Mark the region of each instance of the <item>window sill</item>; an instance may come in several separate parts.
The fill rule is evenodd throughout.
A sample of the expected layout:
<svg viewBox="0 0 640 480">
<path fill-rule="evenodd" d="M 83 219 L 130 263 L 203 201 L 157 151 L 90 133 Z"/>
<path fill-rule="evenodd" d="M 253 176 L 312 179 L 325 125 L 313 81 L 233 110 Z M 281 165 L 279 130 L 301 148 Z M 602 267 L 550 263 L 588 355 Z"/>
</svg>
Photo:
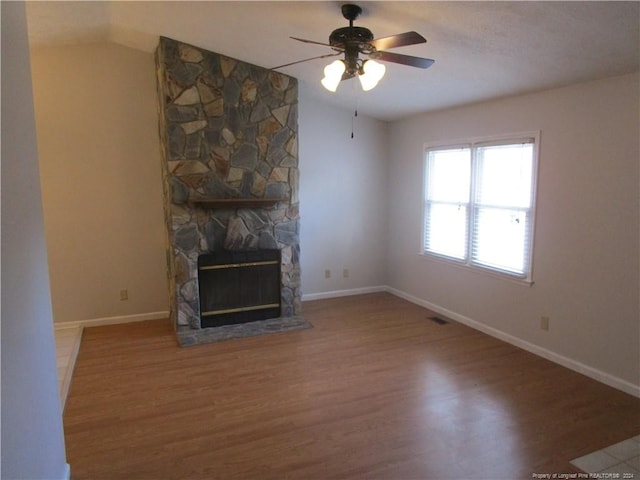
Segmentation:
<svg viewBox="0 0 640 480">
<path fill-rule="evenodd" d="M 420 252 L 418 255 L 422 258 L 437 263 L 463 270 L 469 272 L 501 280 L 523 286 L 532 287 L 535 283 L 532 279 L 520 278 L 497 271 L 469 265 L 436 255 L 424 252 Z"/>
</svg>

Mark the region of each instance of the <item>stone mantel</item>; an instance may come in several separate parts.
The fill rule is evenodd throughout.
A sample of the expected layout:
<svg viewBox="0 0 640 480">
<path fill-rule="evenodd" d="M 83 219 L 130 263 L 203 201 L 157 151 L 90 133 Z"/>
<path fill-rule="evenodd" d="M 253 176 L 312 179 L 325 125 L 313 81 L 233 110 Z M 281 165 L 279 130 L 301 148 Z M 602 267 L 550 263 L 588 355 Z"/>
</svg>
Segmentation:
<svg viewBox="0 0 640 480">
<path fill-rule="evenodd" d="M 238 208 L 268 208 L 273 207 L 280 203 L 288 202 L 287 198 L 214 198 L 194 198 L 189 200 L 189 204 L 190 204 L 196 207 L 212 209 L 222 209 L 229 208 L 233 209 Z"/>
</svg>

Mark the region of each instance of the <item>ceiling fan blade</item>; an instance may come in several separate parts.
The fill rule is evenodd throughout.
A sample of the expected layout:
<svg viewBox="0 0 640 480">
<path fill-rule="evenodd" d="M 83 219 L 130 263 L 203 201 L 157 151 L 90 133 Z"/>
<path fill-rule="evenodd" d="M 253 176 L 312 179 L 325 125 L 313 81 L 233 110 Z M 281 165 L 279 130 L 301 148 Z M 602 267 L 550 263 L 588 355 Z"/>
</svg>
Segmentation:
<svg viewBox="0 0 640 480">
<path fill-rule="evenodd" d="M 333 48 L 330 44 L 328 44 L 320 42 L 304 39 L 293 37 L 289 37 L 292 39 L 305 43 L 314 44 L 328 47 Z"/>
<path fill-rule="evenodd" d="M 340 55 L 343 53 L 341 52 L 333 52 L 335 53 L 326 54 L 309 58 L 301 60 L 288 63 L 287 64 L 281 65 L 271 68 L 271 70 L 274 70 L 301 63 L 317 59 L 325 58 Z"/>
<path fill-rule="evenodd" d="M 398 54 L 390 52 L 378 52 L 374 59 L 378 60 L 396 63 L 404 65 L 416 67 L 425 69 L 431 66 L 435 61 L 432 59 L 417 57 L 406 55 Z"/>
<path fill-rule="evenodd" d="M 370 44 L 374 46 L 377 50 L 386 50 L 392 48 L 417 44 L 422 43 L 426 43 L 427 41 L 423 36 L 414 31 L 413 31 L 372 40 Z"/>
</svg>

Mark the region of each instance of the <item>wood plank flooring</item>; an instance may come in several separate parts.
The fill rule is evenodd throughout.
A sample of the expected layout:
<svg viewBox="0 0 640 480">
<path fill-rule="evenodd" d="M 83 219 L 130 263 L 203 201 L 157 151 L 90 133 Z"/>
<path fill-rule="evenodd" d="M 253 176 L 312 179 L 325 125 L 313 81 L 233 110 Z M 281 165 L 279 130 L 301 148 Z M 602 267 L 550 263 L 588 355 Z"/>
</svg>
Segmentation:
<svg viewBox="0 0 640 480">
<path fill-rule="evenodd" d="M 67 457 L 74 480 L 118 479 L 531 479 L 533 473 L 577 472 L 568 461 L 640 433 L 640 400 L 459 324 L 439 325 L 427 319 L 432 313 L 387 293 L 305 302 L 302 315 L 314 324 L 314 329 L 180 348 L 167 320 L 85 329 L 64 417 Z"/>
</svg>

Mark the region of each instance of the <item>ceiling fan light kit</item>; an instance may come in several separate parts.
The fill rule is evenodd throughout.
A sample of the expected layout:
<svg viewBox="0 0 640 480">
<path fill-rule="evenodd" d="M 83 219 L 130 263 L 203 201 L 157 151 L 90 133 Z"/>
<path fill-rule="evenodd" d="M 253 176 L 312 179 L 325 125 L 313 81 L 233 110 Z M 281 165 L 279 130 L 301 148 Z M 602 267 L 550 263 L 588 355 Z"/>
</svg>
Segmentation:
<svg viewBox="0 0 640 480">
<path fill-rule="evenodd" d="M 297 41 L 329 47 L 336 52 L 286 64 L 273 68 L 276 69 L 311 60 L 344 54 L 344 60 L 335 60 L 324 68 L 324 77 L 321 81 L 322 85 L 331 92 L 335 92 L 340 82 L 357 76 L 364 91 L 372 90 L 384 76 L 386 67 L 376 60 L 401 64 L 426 69 L 435 62 L 431 59 L 416 57 L 388 52 L 383 50 L 422 43 L 426 43 L 426 39 L 414 31 L 376 39 L 368 28 L 354 26 L 353 21 L 363 12 L 359 6 L 352 4 L 343 4 L 342 9 L 342 14 L 349 22 L 349 26 L 334 30 L 330 35 L 328 44 L 299 38 L 290 37 Z M 360 59 L 359 54 L 368 55 L 368 59 Z"/>
<path fill-rule="evenodd" d="M 357 73 L 363 90 L 368 91 L 374 88 L 382 78 L 387 68 L 382 64 L 373 60 L 365 60 L 357 70 Z M 324 68 L 324 78 L 320 81 L 324 87 L 331 92 L 335 92 L 346 71 L 346 63 L 342 60 L 336 60 Z M 347 78 L 352 78 L 349 74 Z"/>
</svg>

